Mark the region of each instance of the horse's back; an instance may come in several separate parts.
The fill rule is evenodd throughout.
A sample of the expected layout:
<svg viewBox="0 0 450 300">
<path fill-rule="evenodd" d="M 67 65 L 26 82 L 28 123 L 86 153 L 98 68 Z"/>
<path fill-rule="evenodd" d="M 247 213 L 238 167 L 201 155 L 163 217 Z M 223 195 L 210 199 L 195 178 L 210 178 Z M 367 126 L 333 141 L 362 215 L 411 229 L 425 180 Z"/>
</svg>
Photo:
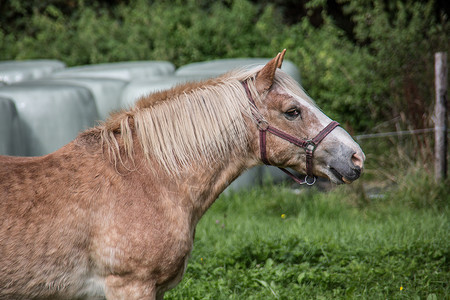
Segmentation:
<svg viewBox="0 0 450 300">
<path fill-rule="evenodd" d="M 0 156 L 0 212 L 7 214 L 6 219 L 18 217 L 25 217 L 37 209 L 42 210 L 48 202 L 53 200 L 52 192 L 62 188 L 60 186 L 51 186 L 65 179 L 58 176 L 58 171 L 56 167 L 59 162 L 49 156 L 37 157 L 24 157 Z"/>
</svg>

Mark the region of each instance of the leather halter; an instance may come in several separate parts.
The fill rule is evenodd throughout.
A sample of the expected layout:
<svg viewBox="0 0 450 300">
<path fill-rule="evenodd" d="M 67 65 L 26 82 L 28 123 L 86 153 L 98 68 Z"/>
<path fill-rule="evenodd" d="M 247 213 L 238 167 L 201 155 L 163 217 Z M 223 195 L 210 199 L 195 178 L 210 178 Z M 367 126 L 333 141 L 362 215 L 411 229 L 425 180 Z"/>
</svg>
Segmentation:
<svg viewBox="0 0 450 300">
<path fill-rule="evenodd" d="M 256 119 L 260 138 L 260 152 L 263 163 L 267 165 L 271 165 L 267 157 L 266 146 L 266 133 L 269 132 L 301 148 L 304 148 L 306 153 L 306 172 L 307 174 L 304 179 L 300 179 L 284 168 L 277 167 L 282 171 L 288 175 L 298 183 L 303 184 L 312 185 L 316 182 L 316 178 L 313 174 L 313 164 L 314 152 L 319 144 L 329 133 L 339 125 L 339 123 L 335 121 L 330 122 L 327 126 L 318 133 L 313 139 L 305 140 L 300 139 L 269 125 L 269 123 L 258 115 L 253 115 Z M 246 81 L 242 82 L 248 98 L 256 110 L 258 110 L 249 89 Z"/>
</svg>

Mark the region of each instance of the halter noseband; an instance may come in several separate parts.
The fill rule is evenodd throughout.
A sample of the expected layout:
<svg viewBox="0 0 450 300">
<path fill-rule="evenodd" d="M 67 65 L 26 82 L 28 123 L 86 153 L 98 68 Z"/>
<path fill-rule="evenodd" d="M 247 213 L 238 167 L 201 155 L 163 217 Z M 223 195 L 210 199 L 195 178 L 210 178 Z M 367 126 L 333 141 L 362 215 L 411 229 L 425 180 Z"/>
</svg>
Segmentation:
<svg viewBox="0 0 450 300">
<path fill-rule="evenodd" d="M 307 174 L 303 180 L 297 177 L 287 170 L 283 168 L 279 167 L 278 168 L 300 184 L 312 185 L 316 182 L 316 178 L 313 174 L 313 159 L 315 150 L 320 142 L 334 129 L 340 124 L 335 121 L 331 122 L 312 139 L 308 140 L 302 140 L 269 125 L 267 121 L 256 115 L 253 116 L 256 118 L 260 139 L 260 152 L 263 163 L 267 165 L 271 165 L 267 157 L 266 146 L 266 133 L 269 132 L 297 146 L 305 149 L 306 155 L 306 172 Z M 258 110 L 249 89 L 246 81 L 242 82 L 248 98 L 256 110 Z"/>
</svg>

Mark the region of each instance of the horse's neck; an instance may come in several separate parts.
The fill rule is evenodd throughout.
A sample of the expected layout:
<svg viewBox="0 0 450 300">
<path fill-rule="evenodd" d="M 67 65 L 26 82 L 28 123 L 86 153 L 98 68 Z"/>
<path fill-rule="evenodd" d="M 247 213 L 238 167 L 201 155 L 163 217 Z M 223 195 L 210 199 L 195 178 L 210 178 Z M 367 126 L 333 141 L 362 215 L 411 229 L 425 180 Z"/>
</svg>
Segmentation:
<svg viewBox="0 0 450 300">
<path fill-rule="evenodd" d="M 257 158 L 252 155 L 248 144 L 242 149 L 231 149 L 226 155 L 226 157 L 218 157 L 214 161 L 207 163 L 201 160 L 193 161 L 191 165 L 183 168 L 179 174 L 171 174 L 164 169 L 157 161 L 147 160 L 137 139 L 134 139 L 134 161 L 131 161 L 124 156 L 122 160 L 113 161 L 106 159 L 108 155 L 105 149 L 97 154 L 106 163 L 110 165 L 110 174 L 114 173 L 118 176 L 128 180 L 144 183 L 152 194 L 160 194 L 160 197 L 167 197 L 174 201 L 181 201 L 180 205 L 190 207 L 192 215 L 192 221 L 196 224 L 201 217 L 223 191 L 240 175 L 247 169 L 258 164 Z M 82 140 L 89 138 L 89 134 L 84 134 Z M 119 145 L 123 146 L 119 136 L 118 141 Z M 91 142 L 85 142 L 82 144 L 91 144 Z M 99 152 L 101 147 L 97 147 Z"/>
<path fill-rule="evenodd" d="M 128 165 L 127 170 L 119 163 L 114 167 L 118 167 L 118 172 L 123 174 L 131 180 L 143 182 L 149 189 L 153 195 L 157 194 L 162 198 L 166 198 L 172 202 L 178 202 L 184 211 L 189 209 L 194 226 L 222 192 L 240 175 L 246 170 L 257 164 L 257 159 L 251 155 L 249 149 L 238 149 L 230 150 L 226 157 L 218 157 L 212 162 L 207 163 L 201 160 L 193 161 L 191 165 L 185 167 L 177 174 L 172 174 L 168 172 L 156 161 L 149 161 L 145 159 L 142 151 L 136 142 L 135 147 L 135 158 L 133 163 Z"/>
<path fill-rule="evenodd" d="M 249 168 L 257 164 L 256 160 L 252 159 L 250 155 L 245 155 L 243 152 L 241 156 L 234 155 L 230 158 L 224 161 L 218 161 L 208 166 L 200 164 L 188 176 L 183 182 L 184 189 L 187 189 L 194 206 L 194 222 L 196 223 L 222 192 L 240 175 Z"/>
</svg>

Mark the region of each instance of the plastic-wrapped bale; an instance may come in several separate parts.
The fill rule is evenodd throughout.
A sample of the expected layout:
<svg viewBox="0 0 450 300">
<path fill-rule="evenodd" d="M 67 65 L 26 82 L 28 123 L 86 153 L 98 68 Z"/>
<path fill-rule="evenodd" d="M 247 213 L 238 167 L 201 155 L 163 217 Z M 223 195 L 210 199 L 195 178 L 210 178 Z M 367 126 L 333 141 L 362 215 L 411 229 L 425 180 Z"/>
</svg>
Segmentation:
<svg viewBox="0 0 450 300">
<path fill-rule="evenodd" d="M 188 82 L 199 81 L 206 78 L 204 76 L 197 75 L 193 76 L 166 76 L 158 77 L 150 79 L 142 80 L 136 80 L 129 83 L 124 89 L 122 93 L 120 101 L 122 108 L 129 108 L 133 106 L 136 101 L 142 97 L 150 94 L 156 92 L 169 89 L 177 85 L 182 84 Z"/>
<path fill-rule="evenodd" d="M 0 155 L 15 155 L 15 149 L 14 145 L 19 144 L 24 141 L 20 141 L 20 134 L 18 131 L 18 117 L 16 108 L 12 99 L 0 97 Z"/>
<path fill-rule="evenodd" d="M 11 84 L 27 80 L 30 80 L 42 78 L 48 76 L 54 72 L 60 70 L 64 69 L 66 65 L 62 62 L 58 60 L 49 60 L 43 59 L 41 60 L 10 61 L 0 61 L 0 83 L 7 84 Z"/>
<path fill-rule="evenodd" d="M 182 66 L 175 71 L 176 75 L 181 76 L 190 76 L 195 75 L 200 76 L 215 77 L 223 74 L 237 68 L 249 68 L 260 65 L 264 65 L 271 59 L 261 58 L 236 58 L 234 59 L 221 59 L 202 62 L 197 62 Z M 300 72 L 293 62 L 288 60 L 284 60 L 281 69 L 292 77 L 298 82 L 300 82 Z"/>
<path fill-rule="evenodd" d="M 100 120 L 105 120 L 111 112 L 120 109 L 120 98 L 123 90 L 129 81 L 110 78 L 98 78 L 76 77 L 72 78 L 68 77 L 66 78 L 50 78 L 27 82 L 28 85 L 53 84 L 80 86 L 89 89 L 94 98 L 99 116 Z"/>
<path fill-rule="evenodd" d="M 86 88 L 78 86 L 63 85 L 57 84 L 34 84 L 20 83 L 12 85 L 0 87 L 0 97 L 10 98 L 14 103 L 17 110 L 19 122 L 19 129 L 24 142 L 16 147 L 14 155 L 31 156 L 38 156 L 47 154 L 54 151 L 73 140 L 79 132 L 93 126 L 98 118 L 97 110 L 94 99 L 91 92 Z"/>
<path fill-rule="evenodd" d="M 172 63 L 165 61 L 133 61 L 131 62 L 123 62 L 98 64 L 79 66 L 64 69 L 64 70 L 52 74 L 52 77 L 72 77 L 107 78 L 119 79 L 129 81 L 137 79 L 151 78 L 157 76 L 162 76 L 172 74 L 174 73 L 175 67 Z"/>
<path fill-rule="evenodd" d="M 248 189 L 248 188 L 257 184 L 260 184 L 262 180 L 261 173 L 263 169 L 259 166 L 260 167 L 254 167 L 246 171 L 242 174 L 225 189 L 224 193 L 228 193 L 231 191 L 237 191 L 241 189 Z"/>
</svg>

